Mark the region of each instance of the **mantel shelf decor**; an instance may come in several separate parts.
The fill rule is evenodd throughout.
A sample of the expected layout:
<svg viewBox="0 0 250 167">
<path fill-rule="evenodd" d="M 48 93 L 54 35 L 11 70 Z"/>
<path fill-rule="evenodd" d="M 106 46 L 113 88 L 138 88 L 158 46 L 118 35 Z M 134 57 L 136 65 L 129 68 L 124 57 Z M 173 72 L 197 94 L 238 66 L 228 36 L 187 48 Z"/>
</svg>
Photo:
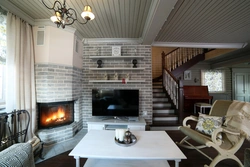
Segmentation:
<svg viewBox="0 0 250 167">
<path fill-rule="evenodd" d="M 145 57 L 143 56 L 89 56 L 89 58 L 94 59 L 112 59 L 116 58 L 117 59 L 136 59 L 134 58 L 138 59 L 142 59 Z"/>
<path fill-rule="evenodd" d="M 143 70 L 146 68 L 139 68 L 125 67 L 109 67 L 111 68 L 107 67 L 104 67 L 100 68 L 89 68 L 89 70 Z"/>
<path fill-rule="evenodd" d="M 112 46 L 112 56 L 121 56 L 121 46 Z"/>
<path fill-rule="evenodd" d="M 104 82 L 111 83 L 122 83 L 122 80 L 108 80 L 102 79 L 104 80 L 89 80 L 90 83 L 106 83 Z M 145 80 L 128 80 L 125 82 L 130 83 L 136 83 L 145 82 Z"/>
</svg>

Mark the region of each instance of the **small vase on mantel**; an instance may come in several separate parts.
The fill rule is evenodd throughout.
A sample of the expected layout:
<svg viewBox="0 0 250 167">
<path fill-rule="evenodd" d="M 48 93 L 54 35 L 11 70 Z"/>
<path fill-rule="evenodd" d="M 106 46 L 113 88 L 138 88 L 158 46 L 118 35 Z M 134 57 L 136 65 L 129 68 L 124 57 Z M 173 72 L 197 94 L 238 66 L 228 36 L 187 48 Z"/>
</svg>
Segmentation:
<svg viewBox="0 0 250 167">
<path fill-rule="evenodd" d="M 114 80 L 118 80 L 118 74 L 116 72 L 114 75 Z"/>
</svg>

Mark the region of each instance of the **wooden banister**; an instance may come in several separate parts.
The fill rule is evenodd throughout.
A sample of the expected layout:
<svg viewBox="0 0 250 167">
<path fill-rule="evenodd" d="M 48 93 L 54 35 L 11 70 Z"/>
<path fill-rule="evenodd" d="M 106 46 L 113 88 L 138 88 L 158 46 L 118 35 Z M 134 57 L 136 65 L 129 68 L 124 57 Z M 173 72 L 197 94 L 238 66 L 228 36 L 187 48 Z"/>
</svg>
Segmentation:
<svg viewBox="0 0 250 167">
<path fill-rule="evenodd" d="M 170 96 L 171 100 L 175 106 L 177 110 L 178 116 L 178 122 L 181 123 L 183 119 L 183 85 L 182 80 L 179 80 L 174 77 L 169 70 L 165 68 L 164 70 L 163 68 L 163 75 L 162 73 L 163 79 L 163 85 L 164 89 L 168 94 Z"/>
<path fill-rule="evenodd" d="M 194 61 L 198 61 L 194 63 L 196 63 L 199 61 L 204 60 L 205 51 L 203 49 L 199 48 L 176 48 L 170 52 L 166 54 L 167 53 L 162 52 L 162 73 L 163 85 L 164 89 L 168 94 L 170 97 L 172 102 L 175 106 L 177 110 L 179 121 L 179 123 L 181 123 L 183 119 L 183 108 L 184 104 L 183 93 L 184 93 L 183 86 L 183 80 L 175 78 L 178 75 L 174 75 L 174 70 L 178 67 L 182 66 L 185 63 L 193 59 L 197 56 L 197 57 Z M 182 70 L 184 69 L 183 67 Z"/>
</svg>

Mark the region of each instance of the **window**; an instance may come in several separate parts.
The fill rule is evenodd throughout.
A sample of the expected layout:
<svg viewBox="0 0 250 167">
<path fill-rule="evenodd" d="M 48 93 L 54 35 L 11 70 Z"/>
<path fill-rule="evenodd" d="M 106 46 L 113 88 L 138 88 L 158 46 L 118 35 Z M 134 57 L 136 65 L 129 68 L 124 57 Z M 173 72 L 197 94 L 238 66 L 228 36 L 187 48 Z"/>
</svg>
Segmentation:
<svg viewBox="0 0 250 167">
<path fill-rule="evenodd" d="M 5 67 L 7 50 L 6 33 L 6 18 L 7 12 L 0 8 L 0 109 L 3 108 L 5 108 Z"/>
<path fill-rule="evenodd" d="M 201 84 L 204 85 L 208 86 L 208 88 L 209 92 L 220 93 L 225 91 L 225 74 L 224 74 L 225 72 L 221 70 L 202 70 L 201 73 Z"/>
</svg>

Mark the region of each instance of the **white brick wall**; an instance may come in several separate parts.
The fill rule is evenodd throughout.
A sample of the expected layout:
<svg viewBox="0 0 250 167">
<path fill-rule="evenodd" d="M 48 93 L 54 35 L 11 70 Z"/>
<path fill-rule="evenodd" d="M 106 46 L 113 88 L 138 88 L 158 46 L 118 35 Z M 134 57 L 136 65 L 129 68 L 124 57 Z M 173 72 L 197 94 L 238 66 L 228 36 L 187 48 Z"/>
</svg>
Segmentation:
<svg viewBox="0 0 250 167">
<path fill-rule="evenodd" d="M 37 102 L 50 102 L 69 101 L 77 99 L 81 96 L 81 82 L 82 70 L 75 67 L 71 67 L 67 66 L 51 64 L 36 64 L 35 66 L 36 84 Z"/>
<path fill-rule="evenodd" d="M 140 93 L 140 115 L 142 115 L 142 111 L 147 111 L 147 116 L 143 115 L 148 125 L 152 123 L 152 76 L 151 53 L 151 46 L 145 45 L 140 45 L 117 43 L 97 43 L 93 44 L 84 44 L 83 51 L 83 69 L 79 69 L 74 67 L 52 64 L 35 64 L 36 76 L 36 86 L 37 102 L 57 102 L 62 101 L 77 100 L 75 103 L 75 122 L 64 131 L 60 131 L 62 136 L 68 136 L 62 140 L 65 140 L 74 135 L 76 131 L 82 129 L 82 128 L 87 129 L 86 121 L 92 117 L 92 89 L 101 88 L 124 89 L 139 89 Z M 135 55 L 145 57 L 142 59 L 137 59 L 138 63 L 137 66 L 145 68 L 145 70 L 122 70 L 114 71 L 116 70 L 106 71 L 93 71 L 88 69 L 92 67 L 98 67 L 95 59 L 90 59 L 89 56 L 98 56 L 97 55 L 111 56 L 112 48 L 115 45 L 121 46 L 121 50 L 122 56 L 129 56 L 133 57 Z M 123 83 L 90 83 L 89 80 L 100 79 L 105 72 L 112 77 L 116 71 L 121 79 L 123 77 L 128 73 L 130 74 L 130 80 L 145 80 L 145 82 L 121 84 Z M 103 60 L 103 66 L 108 67 L 132 67 L 132 59 L 110 59 L 106 60 Z M 60 142 L 53 136 L 59 135 L 53 130 L 43 130 L 39 132 L 47 143 Z M 97 48 L 99 52 L 97 54 Z"/>
<path fill-rule="evenodd" d="M 82 81 L 83 87 L 83 93 L 82 106 L 83 114 L 84 128 L 87 128 L 86 122 L 88 118 L 92 118 L 92 89 L 108 88 L 113 89 L 139 89 L 140 95 L 140 105 L 139 107 L 140 111 L 140 115 L 142 115 L 142 111 L 147 111 L 148 116 L 144 116 L 148 124 L 152 124 L 152 77 L 151 54 L 151 46 L 145 45 L 138 45 L 118 43 L 93 43 L 89 44 L 84 44 L 83 51 L 83 77 Z M 111 56 L 112 52 L 112 47 L 113 45 L 121 46 L 121 52 L 122 56 L 129 56 L 133 57 L 134 55 L 141 56 L 145 57 L 142 59 L 137 59 L 138 62 L 137 66 L 145 68 L 145 70 L 121 70 L 99 71 L 89 70 L 89 68 L 93 68 L 97 67 L 97 63 L 95 62 L 99 59 L 92 59 L 88 56 L 97 56 L 97 50 L 99 50 L 98 55 L 109 56 Z M 124 77 L 128 72 L 130 75 L 130 80 L 145 80 L 145 82 L 135 83 L 129 83 L 125 84 L 119 83 L 89 83 L 89 80 L 95 80 L 99 79 L 103 77 L 104 73 L 106 73 L 112 78 L 115 72 L 117 72 L 120 78 Z M 132 59 L 103 59 L 103 67 L 132 67 Z M 134 52 L 136 48 L 136 53 Z"/>
<path fill-rule="evenodd" d="M 74 122 L 70 125 L 65 126 L 57 128 L 41 130 L 37 131 L 39 136 L 46 144 L 50 144 L 66 140 L 73 137 L 77 131 L 83 128 L 82 119 L 82 109 L 81 104 L 82 104 L 81 100 L 82 96 L 82 70 L 75 67 L 71 67 L 67 66 L 51 64 L 36 64 L 35 67 L 36 89 L 37 101 L 39 103 L 55 102 L 68 101 L 74 100 Z"/>
</svg>

